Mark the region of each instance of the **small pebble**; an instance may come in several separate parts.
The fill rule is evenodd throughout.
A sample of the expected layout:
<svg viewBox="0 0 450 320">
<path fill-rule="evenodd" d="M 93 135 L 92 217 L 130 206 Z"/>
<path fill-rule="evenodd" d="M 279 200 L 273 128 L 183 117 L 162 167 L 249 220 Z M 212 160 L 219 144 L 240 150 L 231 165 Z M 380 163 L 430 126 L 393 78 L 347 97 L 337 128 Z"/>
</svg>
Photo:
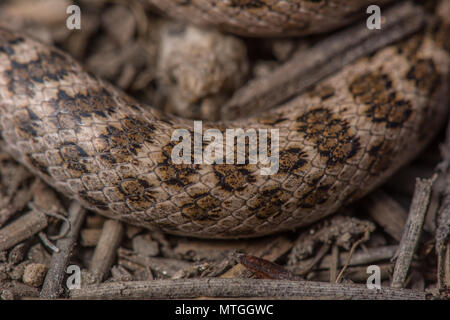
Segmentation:
<svg viewBox="0 0 450 320">
<path fill-rule="evenodd" d="M 28 285 L 35 287 L 38 287 L 42 285 L 45 276 L 47 271 L 47 267 L 43 264 L 34 263 L 27 266 L 26 267 L 23 276 L 23 282 Z"/>
</svg>

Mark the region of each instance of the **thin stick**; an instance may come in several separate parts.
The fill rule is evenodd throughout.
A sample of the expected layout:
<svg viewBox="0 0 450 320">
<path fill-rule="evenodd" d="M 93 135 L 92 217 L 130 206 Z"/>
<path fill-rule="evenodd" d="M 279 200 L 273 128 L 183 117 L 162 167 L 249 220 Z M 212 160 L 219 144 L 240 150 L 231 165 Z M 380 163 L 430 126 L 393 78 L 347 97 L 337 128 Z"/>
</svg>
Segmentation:
<svg viewBox="0 0 450 320">
<path fill-rule="evenodd" d="M 335 243 L 332 247 L 331 260 L 329 272 L 330 278 L 330 283 L 334 283 L 336 281 L 337 277 L 337 270 L 339 263 L 339 248 Z"/>
<path fill-rule="evenodd" d="M 114 260 L 116 255 L 117 249 L 122 239 L 124 233 L 124 229 L 122 223 L 118 221 L 114 220 L 105 221 L 101 235 L 90 264 L 90 269 L 96 278 L 97 282 L 101 282 L 106 276 L 109 272 L 111 266 Z"/>
<path fill-rule="evenodd" d="M 414 253 L 419 241 L 424 221 L 431 195 L 432 187 L 433 183 L 437 177 L 435 174 L 431 179 L 423 179 L 417 178 L 416 181 L 415 190 L 405 229 L 400 243 L 392 281 L 391 287 L 396 288 L 402 288 L 404 286 L 410 266 Z"/>
<path fill-rule="evenodd" d="M 292 59 L 281 66 L 268 76 L 255 80 L 238 90 L 222 110 L 223 119 L 231 119 L 249 115 L 252 110 L 262 112 L 279 104 L 303 92 L 312 85 L 329 75 L 339 70 L 344 66 L 393 42 L 397 41 L 418 30 L 424 24 L 424 13 L 420 8 L 408 2 L 391 8 L 384 13 L 385 23 L 380 30 L 370 30 L 363 24 L 352 26 L 320 42 L 309 50 L 296 54 Z"/>
<path fill-rule="evenodd" d="M 335 283 L 339 283 L 345 271 L 349 265 L 350 263 L 351 258 L 357 246 L 363 242 L 367 241 L 369 238 L 370 234 L 369 230 L 366 230 L 366 231 L 362 237 L 353 244 L 350 251 L 345 264 L 337 277 L 335 281 Z"/>
<path fill-rule="evenodd" d="M 47 216 L 43 213 L 37 210 L 32 210 L 1 229 L 0 230 L 0 251 L 6 250 L 12 247 L 22 241 L 34 235 L 47 227 L 48 221 Z"/>
<path fill-rule="evenodd" d="M 319 282 L 307 281 L 276 280 L 258 279 L 233 279 L 211 278 L 160 280 L 146 281 L 122 282 L 112 282 L 89 286 L 79 289 L 74 289 L 70 291 L 71 298 L 80 299 L 170 299 L 202 297 L 221 297 L 225 298 L 250 297 L 272 297 L 285 298 L 294 297 L 298 298 L 357 299 L 382 299 L 386 300 L 397 299 L 412 300 L 423 299 L 427 298 L 427 293 L 408 289 L 399 289 L 384 287 L 380 290 L 371 290 L 362 285 L 339 285 Z"/>
<path fill-rule="evenodd" d="M 54 252 L 51 259 L 50 268 L 46 275 L 40 297 L 47 299 L 54 299 L 59 297 L 63 291 L 62 283 L 66 273 L 66 268 L 69 262 L 70 257 L 77 240 L 79 231 L 85 216 L 86 210 L 82 208 L 78 202 L 72 200 L 69 210 L 69 214 L 70 230 L 65 238 L 58 240 L 56 245 L 59 249 L 59 252 Z M 69 224 L 65 222 L 62 226 L 62 230 L 69 228 Z M 61 231 L 61 235 L 65 232 Z"/>
</svg>

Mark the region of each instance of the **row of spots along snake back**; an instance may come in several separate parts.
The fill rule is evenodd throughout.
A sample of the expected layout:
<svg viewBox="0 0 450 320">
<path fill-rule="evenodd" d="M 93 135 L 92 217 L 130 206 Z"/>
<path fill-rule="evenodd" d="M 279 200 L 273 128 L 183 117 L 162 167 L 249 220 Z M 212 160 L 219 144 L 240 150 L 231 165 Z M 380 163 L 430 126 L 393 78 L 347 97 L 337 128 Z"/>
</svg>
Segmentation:
<svg viewBox="0 0 450 320">
<path fill-rule="evenodd" d="M 0 28 L 0 130 L 9 152 L 17 159 L 62 193 L 78 200 L 85 206 L 109 217 L 151 229 L 157 229 L 176 234 L 207 238 L 238 238 L 259 236 L 307 225 L 334 212 L 340 207 L 361 197 L 383 182 L 396 170 L 420 152 L 444 121 L 447 107 L 449 56 L 436 34 L 422 33 L 378 51 L 372 55 L 358 60 L 317 84 L 307 92 L 269 112 L 249 118 L 217 123 L 204 123 L 204 130 L 217 127 L 223 134 L 227 128 L 279 130 L 279 169 L 274 175 L 260 175 L 261 164 L 175 164 L 170 157 L 175 144 L 171 139 L 173 131 L 180 128 L 193 132 L 193 122 L 168 115 L 142 105 L 110 85 L 86 73 L 80 65 L 65 53 L 20 34 Z"/>
</svg>

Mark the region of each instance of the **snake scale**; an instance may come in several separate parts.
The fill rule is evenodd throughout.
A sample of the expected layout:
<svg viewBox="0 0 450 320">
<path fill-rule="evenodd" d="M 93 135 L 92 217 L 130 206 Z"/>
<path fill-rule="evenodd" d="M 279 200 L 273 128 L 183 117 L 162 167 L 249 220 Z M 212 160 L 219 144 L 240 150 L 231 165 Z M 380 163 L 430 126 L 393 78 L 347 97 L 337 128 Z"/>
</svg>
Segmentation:
<svg viewBox="0 0 450 320">
<path fill-rule="evenodd" d="M 260 164 L 173 164 L 170 156 L 174 146 L 171 136 L 175 128 L 193 131 L 193 122 L 160 112 L 142 105 L 109 84 L 89 74 L 72 58 L 59 50 L 16 32 L 0 28 L 0 130 L 9 152 L 19 161 L 59 191 L 79 201 L 86 207 L 106 216 L 133 224 L 174 234 L 206 238 L 239 238 L 260 236 L 309 224 L 334 212 L 343 205 L 360 198 L 385 180 L 396 170 L 419 153 L 445 120 L 447 111 L 449 59 L 448 50 L 441 39 L 449 34 L 447 24 L 413 36 L 358 60 L 317 84 L 314 88 L 275 109 L 250 118 L 214 123 L 203 122 L 203 129 L 250 128 L 279 130 L 279 171 L 273 175 L 259 175 Z M 350 13 L 360 10 L 367 1 L 257 0 L 208 1 L 204 0 L 156 1 L 162 9 L 176 15 L 183 13 L 201 22 L 213 22 L 227 30 L 257 35 L 294 34 L 311 33 L 328 30 L 344 23 Z"/>
</svg>

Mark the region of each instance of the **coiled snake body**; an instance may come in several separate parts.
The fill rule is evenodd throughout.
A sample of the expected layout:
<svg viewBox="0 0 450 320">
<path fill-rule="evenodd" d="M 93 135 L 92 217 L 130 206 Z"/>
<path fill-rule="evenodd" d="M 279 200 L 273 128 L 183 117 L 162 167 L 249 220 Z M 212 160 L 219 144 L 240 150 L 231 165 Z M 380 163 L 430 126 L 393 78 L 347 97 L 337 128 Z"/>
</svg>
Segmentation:
<svg viewBox="0 0 450 320">
<path fill-rule="evenodd" d="M 229 122 L 203 123 L 203 129 L 216 128 L 222 131 L 228 128 L 280 129 L 279 172 L 273 175 L 259 175 L 260 164 L 173 164 L 170 156 L 175 143 L 170 140 L 174 129 L 183 128 L 193 132 L 193 123 L 144 107 L 112 86 L 86 73 L 79 64 L 63 52 L 11 31 L 0 29 L 0 130 L 11 154 L 58 190 L 80 201 L 85 206 L 107 216 L 151 229 L 159 229 L 169 233 L 208 238 L 254 237 L 309 224 L 335 211 L 342 205 L 359 198 L 374 188 L 422 149 L 445 119 L 449 63 L 448 53 L 434 41 L 433 34 L 422 33 L 361 59 L 316 85 L 313 89 L 274 110 L 255 117 Z M 242 16 L 264 8 L 264 4 L 283 5 L 282 0 L 264 1 L 249 1 L 239 7 Z M 269 23 L 261 16 L 259 21 L 265 21 L 261 34 Z M 300 0 L 292 3 L 314 3 Z M 287 30 L 285 26 L 274 30 Z M 165 1 L 173 5 L 177 1 Z"/>
</svg>

